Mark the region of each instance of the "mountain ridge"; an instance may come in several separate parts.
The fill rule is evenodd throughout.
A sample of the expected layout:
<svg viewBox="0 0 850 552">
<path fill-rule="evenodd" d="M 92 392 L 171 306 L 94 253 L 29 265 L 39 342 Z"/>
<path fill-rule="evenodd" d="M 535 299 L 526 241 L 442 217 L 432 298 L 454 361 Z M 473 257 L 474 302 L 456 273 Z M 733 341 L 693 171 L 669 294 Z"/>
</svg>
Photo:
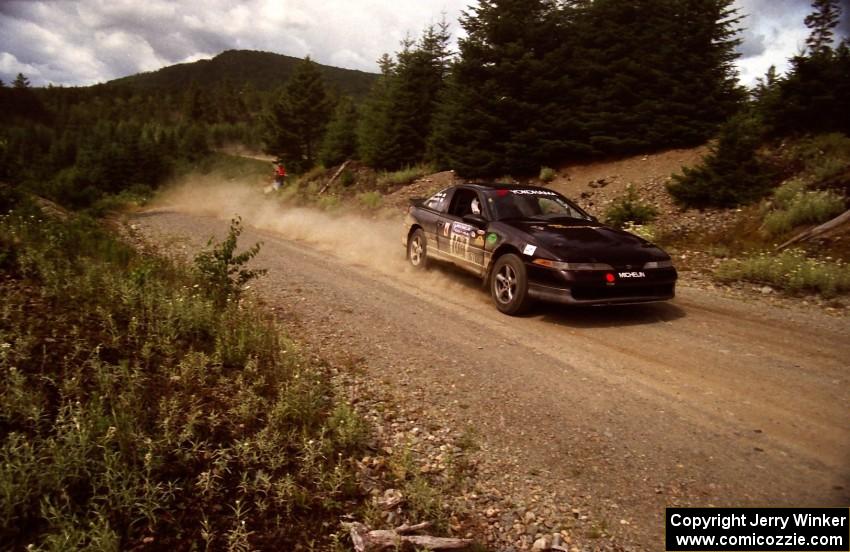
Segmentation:
<svg viewBox="0 0 850 552">
<path fill-rule="evenodd" d="M 194 84 L 198 85 L 207 84 L 218 85 L 226 83 L 250 84 L 260 90 L 271 90 L 284 84 L 302 59 L 277 53 L 253 50 L 227 50 L 212 58 L 167 66 L 154 71 L 140 73 L 107 81 L 106 86 L 124 86 L 143 89 L 161 89 L 184 88 Z M 379 74 L 341 68 L 316 63 L 328 87 L 343 95 L 349 95 L 357 98 L 364 97 Z"/>
</svg>

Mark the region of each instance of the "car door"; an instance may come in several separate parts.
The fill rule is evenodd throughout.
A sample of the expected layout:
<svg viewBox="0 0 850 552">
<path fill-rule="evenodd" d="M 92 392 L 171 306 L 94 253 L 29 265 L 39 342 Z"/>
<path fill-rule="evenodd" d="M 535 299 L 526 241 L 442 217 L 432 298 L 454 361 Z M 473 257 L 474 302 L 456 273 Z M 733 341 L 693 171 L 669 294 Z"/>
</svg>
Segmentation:
<svg viewBox="0 0 850 552">
<path fill-rule="evenodd" d="M 437 223 L 437 240 L 438 248 L 442 256 L 451 262 L 464 269 L 480 275 L 484 270 L 484 238 L 486 230 L 463 220 L 463 216 L 471 214 L 473 201 L 478 201 L 479 208 L 485 204 L 476 190 L 462 187 L 457 189 L 453 195 L 447 212 L 441 215 Z"/>
<path fill-rule="evenodd" d="M 425 232 L 428 243 L 433 244 L 434 248 L 437 249 L 437 237 L 440 227 L 440 223 L 447 208 L 453 191 L 452 189 L 445 189 L 438 192 L 423 202 L 422 207 L 417 217 L 417 221 Z"/>
</svg>

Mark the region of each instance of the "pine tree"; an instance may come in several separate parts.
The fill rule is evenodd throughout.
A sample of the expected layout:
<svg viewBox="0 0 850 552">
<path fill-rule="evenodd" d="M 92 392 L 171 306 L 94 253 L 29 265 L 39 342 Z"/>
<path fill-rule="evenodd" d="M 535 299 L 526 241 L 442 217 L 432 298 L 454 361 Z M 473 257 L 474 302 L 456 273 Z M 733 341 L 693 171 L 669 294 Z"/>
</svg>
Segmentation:
<svg viewBox="0 0 850 552">
<path fill-rule="evenodd" d="M 188 122 L 206 122 L 211 120 L 212 112 L 212 108 L 209 101 L 207 92 L 201 90 L 195 81 L 192 81 L 184 94 L 182 111 L 184 116 Z"/>
<path fill-rule="evenodd" d="M 777 74 L 775 65 L 771 65 L 763 77 L 758 77 L 756 80 L 756 84 L 752 92 L 753 99 L 757 102 L 764 101 L 768 94 L 773 93 L 781 80 Z"/>
<path fill-rule="evenodd" d="M 402 48 L 394 60 L 386 55 L 378 62 L 382 67 L 382 78 L 375 86 L 363 107 L 360 129 L 361 159 L 371 166 L 393 170 L 419 162 L 425 157 L 427 138 L 430 132 L 433 117 L 448 69 L 450 56 L 448 48 L 450 37 L 447 23 L 443 22 L 426 28 L 417 42 L 407 39 L 402 42 Z"/>
<path fill-rule="evenodd" d="M 265 139 L 267 152 L 275 155 L 286 164 L 291 171 L 300 172 L 311 168 L 315 163 L 325 127 L 330 117 L 332 108 L 322 76 L 315 63 L 308 56 L 298 66 L 286 84 L 282 92 L 268 111 L 265 121 Z"/>
<path fill-rule="evenodd" d="M 334 114 L 328 125 L 319 154 L 319 160 L 324 166 L 329 167 L 343 162 L 354 157 L 357 149 L 357 140 L 356 131 L 358 115 L 355 105 L 349 97 L 343 97 L 337 104 Z"/>
<path fill-rule="evenodd" d="M 358 154 L 359 159 L 368 165 L 378 167 L 390 156 L 392 147 L 390 128 L 391 102 L 391 92 L 392 80 L 396 65 L 393 59 L 386 53 L 377 61 L 381 70 L 381 75 L 372 88 L 369 95 L 361 106 L 357 128 Z"/>
<path fill-rule="evenodd" d="M 393 147 L 391 156 L 384 161 L 383 168 L 394 169 L 415 164 L 423 159 L 435 109 L 448 69 L 448 44 L 450 37 L 447 24 L 444 22 L 438 26 L 431 26 L 426 29 L 414 48 L 406 48 L 398 54 L 398 61 L 391 83 L 390 98 L 389 135 Z"/>
<path fill-rule="evenodd" d="M 564 53 L 571 42 L 563 24 L 563 14 L 557 3 L 545 0 L 483 0 L 460 18 L 467 35 L 459 41 L 460 57 L 452 69 L 430 139 L 430 153 L 439 165 L 456 170 L 464 176 L 493 176 L 508 173 L 529 173 L 538 171 L 541 165 L 558 160 L 566 151 L 570 118 L 563 108 L 569 89 L 564 77 Z"/>
<path fill-rule="evenodd" d="M 784 135 L 803 132 L 850 132 L 850 112 L 847 108 L 847 99 L 850 95 L 850 45 L 846 40 L 832 49 L 832 30 L 840 17 L 839 5 L 835 2 L 816 0 L 813 4 L 814 12 L 805 19 L 806 23 L 812 30 L 807 53 L 792 58 L 790 71 L 778 84 L 776 91 L 762 99 L 759 108 L 774 135 Z"/>
<path fill-rule="evenodd" d="M 18 73 L 13 83 L 13 88 L 18 89 L 26 89 L 30 87 L 30 82 L 28 78 L 24 75 L 22 73 Z"/>
<path fill-rule="evenodd" d="M 595 151 L 606 153 L 627 153 L 654 148 L 702 143 L 737 107 L 745 95 L 738 86 L 735 66 L 739 17 L 732 8 L 733 0 L 597 0 L 578 13 L 574 28 L 578 38 L 568 70 L 574 74 L 574 85 L 578 90 L 578 118 L 587 134 L 585 139 Z"/>
<path fill-rule="evenodd" d="M 759 157 L 758 150 L 762 146 L 763 126 L 758 117 L 751 113 L 736 114 L 722 127 L 717 140 L 700 166 L 693 168 L 683 168 L 683 175 L 674 175 L 672 183 L 668 185 L 668 190 L 680 203 L 694 207 L 706 207 L 710 206 L 729 207 L 755 200 L 765 195 L 770 188 L 773 175 L 769 166 Z"/>
<path fill-rule="evenodd" d="M 12 84 L 12 88 L 4 94 L 4 104 L 0 114 L 3 119 L 19 119 L 46 122 L 49 115 L 39 97 L 31 87 L 29 79 L 19 72 Z"/>
<path fill-rule="evenodd" d="M 838 0 L 814 0 L 811 5 L 814 11 L 804 19 L 805 24 L 811 31 L 806 43 L 809 50 L 812 55 L 819 55 L 829 53 L 832 49 L 834 38 L 833 29 L 839 24 L 840 9 L 838 4 Z"/>
</svg>

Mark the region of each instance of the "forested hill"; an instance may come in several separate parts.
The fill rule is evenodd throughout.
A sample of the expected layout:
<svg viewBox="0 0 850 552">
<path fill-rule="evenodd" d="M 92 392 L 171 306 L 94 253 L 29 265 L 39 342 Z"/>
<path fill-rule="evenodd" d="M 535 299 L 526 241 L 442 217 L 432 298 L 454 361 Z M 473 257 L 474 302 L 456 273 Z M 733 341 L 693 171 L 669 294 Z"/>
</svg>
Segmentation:
<svg viewBox="0 0 850 552">
<path fill-rule="evenodd" d="M 302 60 L 294 57 L 267 52 L 243 50 L 228 50 L 211 59 L 169 66 L 156 71 L 138 74 L 110 81 L 107 85 L 121 85 L 144 89 L 183 89 L 194 83 L 198 86 L 222 84 L 228 82 L 251 86 L 259 90 L 272 90 L 284 84 Z M 327 86 L 341 94 L 357 98 L 364 97 L 379 75 L 361 71 L 316 64 Z"/>
</svg>

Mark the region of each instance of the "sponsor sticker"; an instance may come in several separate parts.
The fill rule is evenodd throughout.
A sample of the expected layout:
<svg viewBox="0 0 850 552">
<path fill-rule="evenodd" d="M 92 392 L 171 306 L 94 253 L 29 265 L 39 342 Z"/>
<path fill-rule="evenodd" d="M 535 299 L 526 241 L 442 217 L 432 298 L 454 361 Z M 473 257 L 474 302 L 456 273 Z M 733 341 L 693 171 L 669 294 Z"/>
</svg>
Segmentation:
<svg viewBox="0 0 850 552">
<path fill-rule="evenodd" d="M 469 238 L 474 238 L 477 234 L 477 229 L 471 226 L 462 223 L 454 222 L 451 226 L 451 232 L 455 234 Z"/>
<path fill-rule="evenodd" d="M 529 189 L 514 189 L 510 192 L 519 195 L 531 195 L 554 196 L 558 195 L 553 192 L 545 190 Z"/>
<path fill-rule="evenodd" d="M 522 252 L 526 255 L 530 256 L 534 255 L 535 252 L 537 248 L 536 246 L 529 244 L 527 244 Z"/>
<path fill-rule="evenodd" d="M 645 272 L 641 271 L 634 271 L 630 272 L 619 272 L 618 274 L 619 278 L 642 278 L 646 277 Z"/>
<path fill-rule="evenodd" d="M 495 244 L 498 240 L 498 235 L 494 233 L 488 233 L 486 237 L 486 242 L 489 244 Z"/>
</svg>

